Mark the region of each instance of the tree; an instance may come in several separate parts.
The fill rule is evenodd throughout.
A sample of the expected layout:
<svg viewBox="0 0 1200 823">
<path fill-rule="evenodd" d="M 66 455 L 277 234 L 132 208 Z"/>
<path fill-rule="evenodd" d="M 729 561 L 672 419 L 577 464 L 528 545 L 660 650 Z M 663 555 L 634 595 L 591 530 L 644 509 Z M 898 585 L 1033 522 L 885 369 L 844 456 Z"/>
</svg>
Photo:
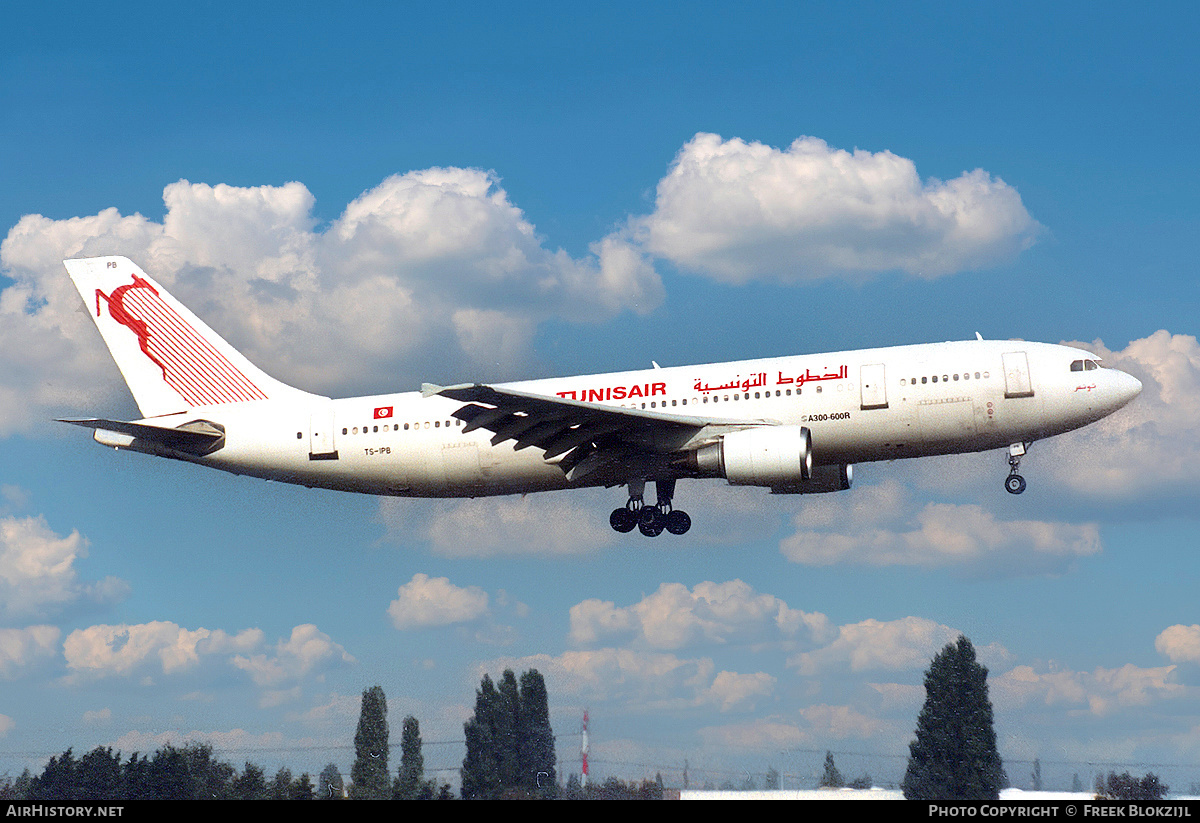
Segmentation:
<svg viewBox="0 0 1200 823">
<path fill-rule="evenodd" d="M 872 788 L 872 779 L 870 775 L 866 773 L 864 773 L 847 784 L 849 788 L 864 790 Z"/>
<path fill-rule="evenodd" d="M 296 780 L 292 784 L 289 795 L 289 799 L 294 800 L 310 800 L 314 799 L 314 790 L 309 773 L 305 772 Z"/>
<path fill-rule="evenodd" d="M 499 797 L 501 787 L 496 748 L 493 740 L 494 726 L 494 715 L 498 701 L 496 689 L 490 677 L 485 674 L 476 693 L 474 714 L 464 725 L 466 752 L 461 773 L 461 794 L 463 799 L 495 799 Z"/>
<path fill-rule="evenodd" d="M 764 782 L 764 789 L 769 790 L 776 790 L 780 789 L 780 774 L 773 766 L 768 768 Z"/>
<path fill-rule="evenodd" d="M 495 799 L 507 793 L 552 798 L 557 792 L 554 739 L 549 719 L 548 701 L 543 677 L 535 670 L 524 672 L 519 682 L 511 670 L 506 670 L 498 688 L 486 674 L 477 693 L 474 714 L 464 725 L 467 749 L 462 768 L 462 798 L 467 799 Z"/>
<path fill-rule="evenodd" d="M 529 791 L 544 797 L 552 797 L 557 791 L 555 740 L 549 718 L 548 697 L 543 677 L 535 668 L 522 674 L 520 682 L 520 718 L 519 731 L 520 765 L 522 785 Z"/>
<path fill-rule="evenodd" d="M 268 798 L 268 789 L 264 770 L 256 764 L 246 761 L 242 774 L 236 776 L 232 782 L 231 792 L 234 799 L 247 800 L 262 800 Z"/>
<path fill-rule="evenodd" d="M 406 716 L 403 722 L 401 748 L 401 762 L 394 787 L 393 798 L 405 800 L 426 799 L 426 795 L 432 796 L 432 788 L 424 783 L 424 765 L 420 732 L 418 720 L 411 716 Z"/>
<path fill-rule="evenodd" d="M 320 772 L 318 780 L 318 799 L 342 800 L 344 796 L 344 786 L 342 776 L 337 766 L 330 762 Z"/>
<path fill-rule="evenodd" d="M 381 687 L 377 685 L 363 691 L 359 722 L 355 736 L 356 757 L 351 770 L 351 799 L 391 799 L 391 783 L 388 762 L 388 734 L 386 697 Z"/>
<path fill-rule="evenodd" d="M 831 752 L 827 751 L 825 759 L 824 772 L 819 783 L 820 787 L 825 788 L 841 788 L 845 785 L 843 777 L 836 766 Z"/>
<path fill-rule="evenodd" d="M 285 767 L 281 767 L 270 784 L 268 791 L 269 799 L 274 800 L 289 800 L 292 791 L 293 777 L 291 770 Z"/>
<path fill-rule="evenodd" d="M 997 749 L 992 710 L 986 682 L 987 669 L 977 662 L 974 648 L 966 637 L 960 635 L 956 643 L 947 644 L 933 660 L 925 675 L 926 700 L 918 718 L 915 740 L 910 745 L 910 756 L 902 786 L 906 799 L 941 800 L 996 800 L 1007 781 Z"/>
<path fill-rule="evenodd" d="M 1043 791 L 1043 785 L 1040 762 L 1040 758 L 1035 758 L 1033 769 L 1031 776 L 1031 786 L 1033 791 Z"/>
<path fill-rule="evenodd" d="M 1169 789 L 1155 774 L 1149 773 L 1139 780 L 1128 772 L 1119 775 L 1109 772 L 1106 783 L 1098 774 L 1096 784 L 1097 799 L 1106 799 L 1139 802 L 1162 800 Z"/>
<path fill-rule="evenodd" d="M 521 760 L 520 731 L 522 726 L 521 719 L 522 710 L 519 689 L 515 673 L 510 669 L 505 669 L 497 687 L 497 701 L 493 715 L 493 743 L 495 747 L 498 772 L 501 785 L 506 788 L 526 787 Z"/>
<path fill-rule="evenodd" d="M 150 789 L 148 777 L 150 761 L 148 757 L 134 752 L 122 767 L 122 783 L 125 800 L 137 800 L 154 799 Z"/>
<path fill-rule="evenodd" d="M 87 802 L 102 803 L 122 799 L 121 759 L 119 753 L 114 754 L 111 748 L 97 747 L 80 758 L 77 769 L 78 799 Z"/>
<path fill-rule="evenodd" d="M 29 792 L 29 800 L 36 802 L 72 802 L 78 799 L 76 780 L 77 776 L 77 761 L 73 754 L 72 749 L 68 748 L 61 756 L 52 756 L 41 774 L 32 780 Z"/>
</svg>

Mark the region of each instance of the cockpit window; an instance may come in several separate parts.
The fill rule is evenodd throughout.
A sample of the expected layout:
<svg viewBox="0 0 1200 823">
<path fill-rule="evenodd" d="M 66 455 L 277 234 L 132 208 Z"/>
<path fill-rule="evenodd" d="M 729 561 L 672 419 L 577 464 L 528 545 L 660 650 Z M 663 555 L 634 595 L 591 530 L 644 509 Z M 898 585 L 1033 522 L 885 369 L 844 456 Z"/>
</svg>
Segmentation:
<svg viewBox="0 0 1200 823">
<path fill-rule="evenodd" d="M 1070 368 L 1072 372 L 1096 370 L 1101 367 L 1096 360 L 1076 360 L 1071 363 Z"/>
</svg>

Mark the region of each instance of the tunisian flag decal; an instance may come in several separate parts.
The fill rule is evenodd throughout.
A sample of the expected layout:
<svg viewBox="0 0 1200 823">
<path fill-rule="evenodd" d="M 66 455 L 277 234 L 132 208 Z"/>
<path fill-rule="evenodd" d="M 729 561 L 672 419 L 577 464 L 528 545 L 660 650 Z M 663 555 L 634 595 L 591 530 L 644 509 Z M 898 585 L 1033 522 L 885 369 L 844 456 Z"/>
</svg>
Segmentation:
<svg viewBox="0 0 1200 823">
<path fill-rule="evenodd" d="M 387 407 L 376 407 L 374 410 L 374 419 L 378 420 L 381 419 L 390 419 L 393 415 L 393 407 L 389 406 Z"/>
</svg>

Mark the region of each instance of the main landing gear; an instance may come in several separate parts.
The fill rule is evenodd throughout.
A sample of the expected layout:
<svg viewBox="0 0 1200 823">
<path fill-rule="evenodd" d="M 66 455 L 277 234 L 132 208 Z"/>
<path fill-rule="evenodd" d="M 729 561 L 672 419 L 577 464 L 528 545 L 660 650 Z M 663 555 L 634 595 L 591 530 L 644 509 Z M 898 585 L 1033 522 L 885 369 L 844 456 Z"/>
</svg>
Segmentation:
<svg viewBox="0 0 1200 823">
<path fill-rule="evenodd" d="M 1018 472 L 1020 461 L 1026 452 L 1026 444 L 1021 443 L 1010 444 L 1008 461 L 1010 468 L 1009 474 L 1005 481 L 1005 490 L 1012 494 L 1022 494 L 1026 488 L 1026 481 Z"/>
<path fill-rule="evenodd" d="M 691 519 L 684 511 L 673 509 L 671 503 L 675 482 L 674 478 L 655 480 L 657 500 L 654 506 L 643 504 L 645 479 L 630 480 L 628 484 L 630 496 L 624 507 L 614 509 L 610 515 L 610 525 L 616 532 L 627 533 L 637 527 L 644 536 L 655 537 L 665 530 L 674 535 L 682 535 L 691 528 Z"/>
</svg>

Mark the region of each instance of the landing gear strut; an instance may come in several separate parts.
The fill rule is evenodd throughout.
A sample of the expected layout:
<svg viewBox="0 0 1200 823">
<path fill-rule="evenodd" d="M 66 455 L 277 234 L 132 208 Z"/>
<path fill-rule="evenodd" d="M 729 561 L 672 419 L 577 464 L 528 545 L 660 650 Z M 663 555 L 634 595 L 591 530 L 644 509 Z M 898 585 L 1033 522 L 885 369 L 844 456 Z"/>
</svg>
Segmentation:
<svg viewBox="0 0 1200 823">
<path fill-rule="evenodd" d="M 1009 474 L 1005 481 L 1005 490 L 1012 494 L 1022 494 L 1026 488 L 1026 481 L 1018 472 L 1020 461 L 1027 451 L 1024 443 L 1010 444 L 1008 461 L 1010 468 Z"/>
<path fill-rule="evenodd" d="M 613 510 L 610 516 L 610 525 L 616 532 L 627 533 L 637 527 L 642 534 L 649 537 L 657 537 L 664 529 L 674 535 L 682 535 L 690 529 L 691 519 L 684 511 L 673 509 L 671 503 L 675 482 L 674 478 L 655 480 L 657 500 L 654 506 L 643 504 L 645 479 L 629 480 L 629 499 L 624 507 Z"/>
</svg>

